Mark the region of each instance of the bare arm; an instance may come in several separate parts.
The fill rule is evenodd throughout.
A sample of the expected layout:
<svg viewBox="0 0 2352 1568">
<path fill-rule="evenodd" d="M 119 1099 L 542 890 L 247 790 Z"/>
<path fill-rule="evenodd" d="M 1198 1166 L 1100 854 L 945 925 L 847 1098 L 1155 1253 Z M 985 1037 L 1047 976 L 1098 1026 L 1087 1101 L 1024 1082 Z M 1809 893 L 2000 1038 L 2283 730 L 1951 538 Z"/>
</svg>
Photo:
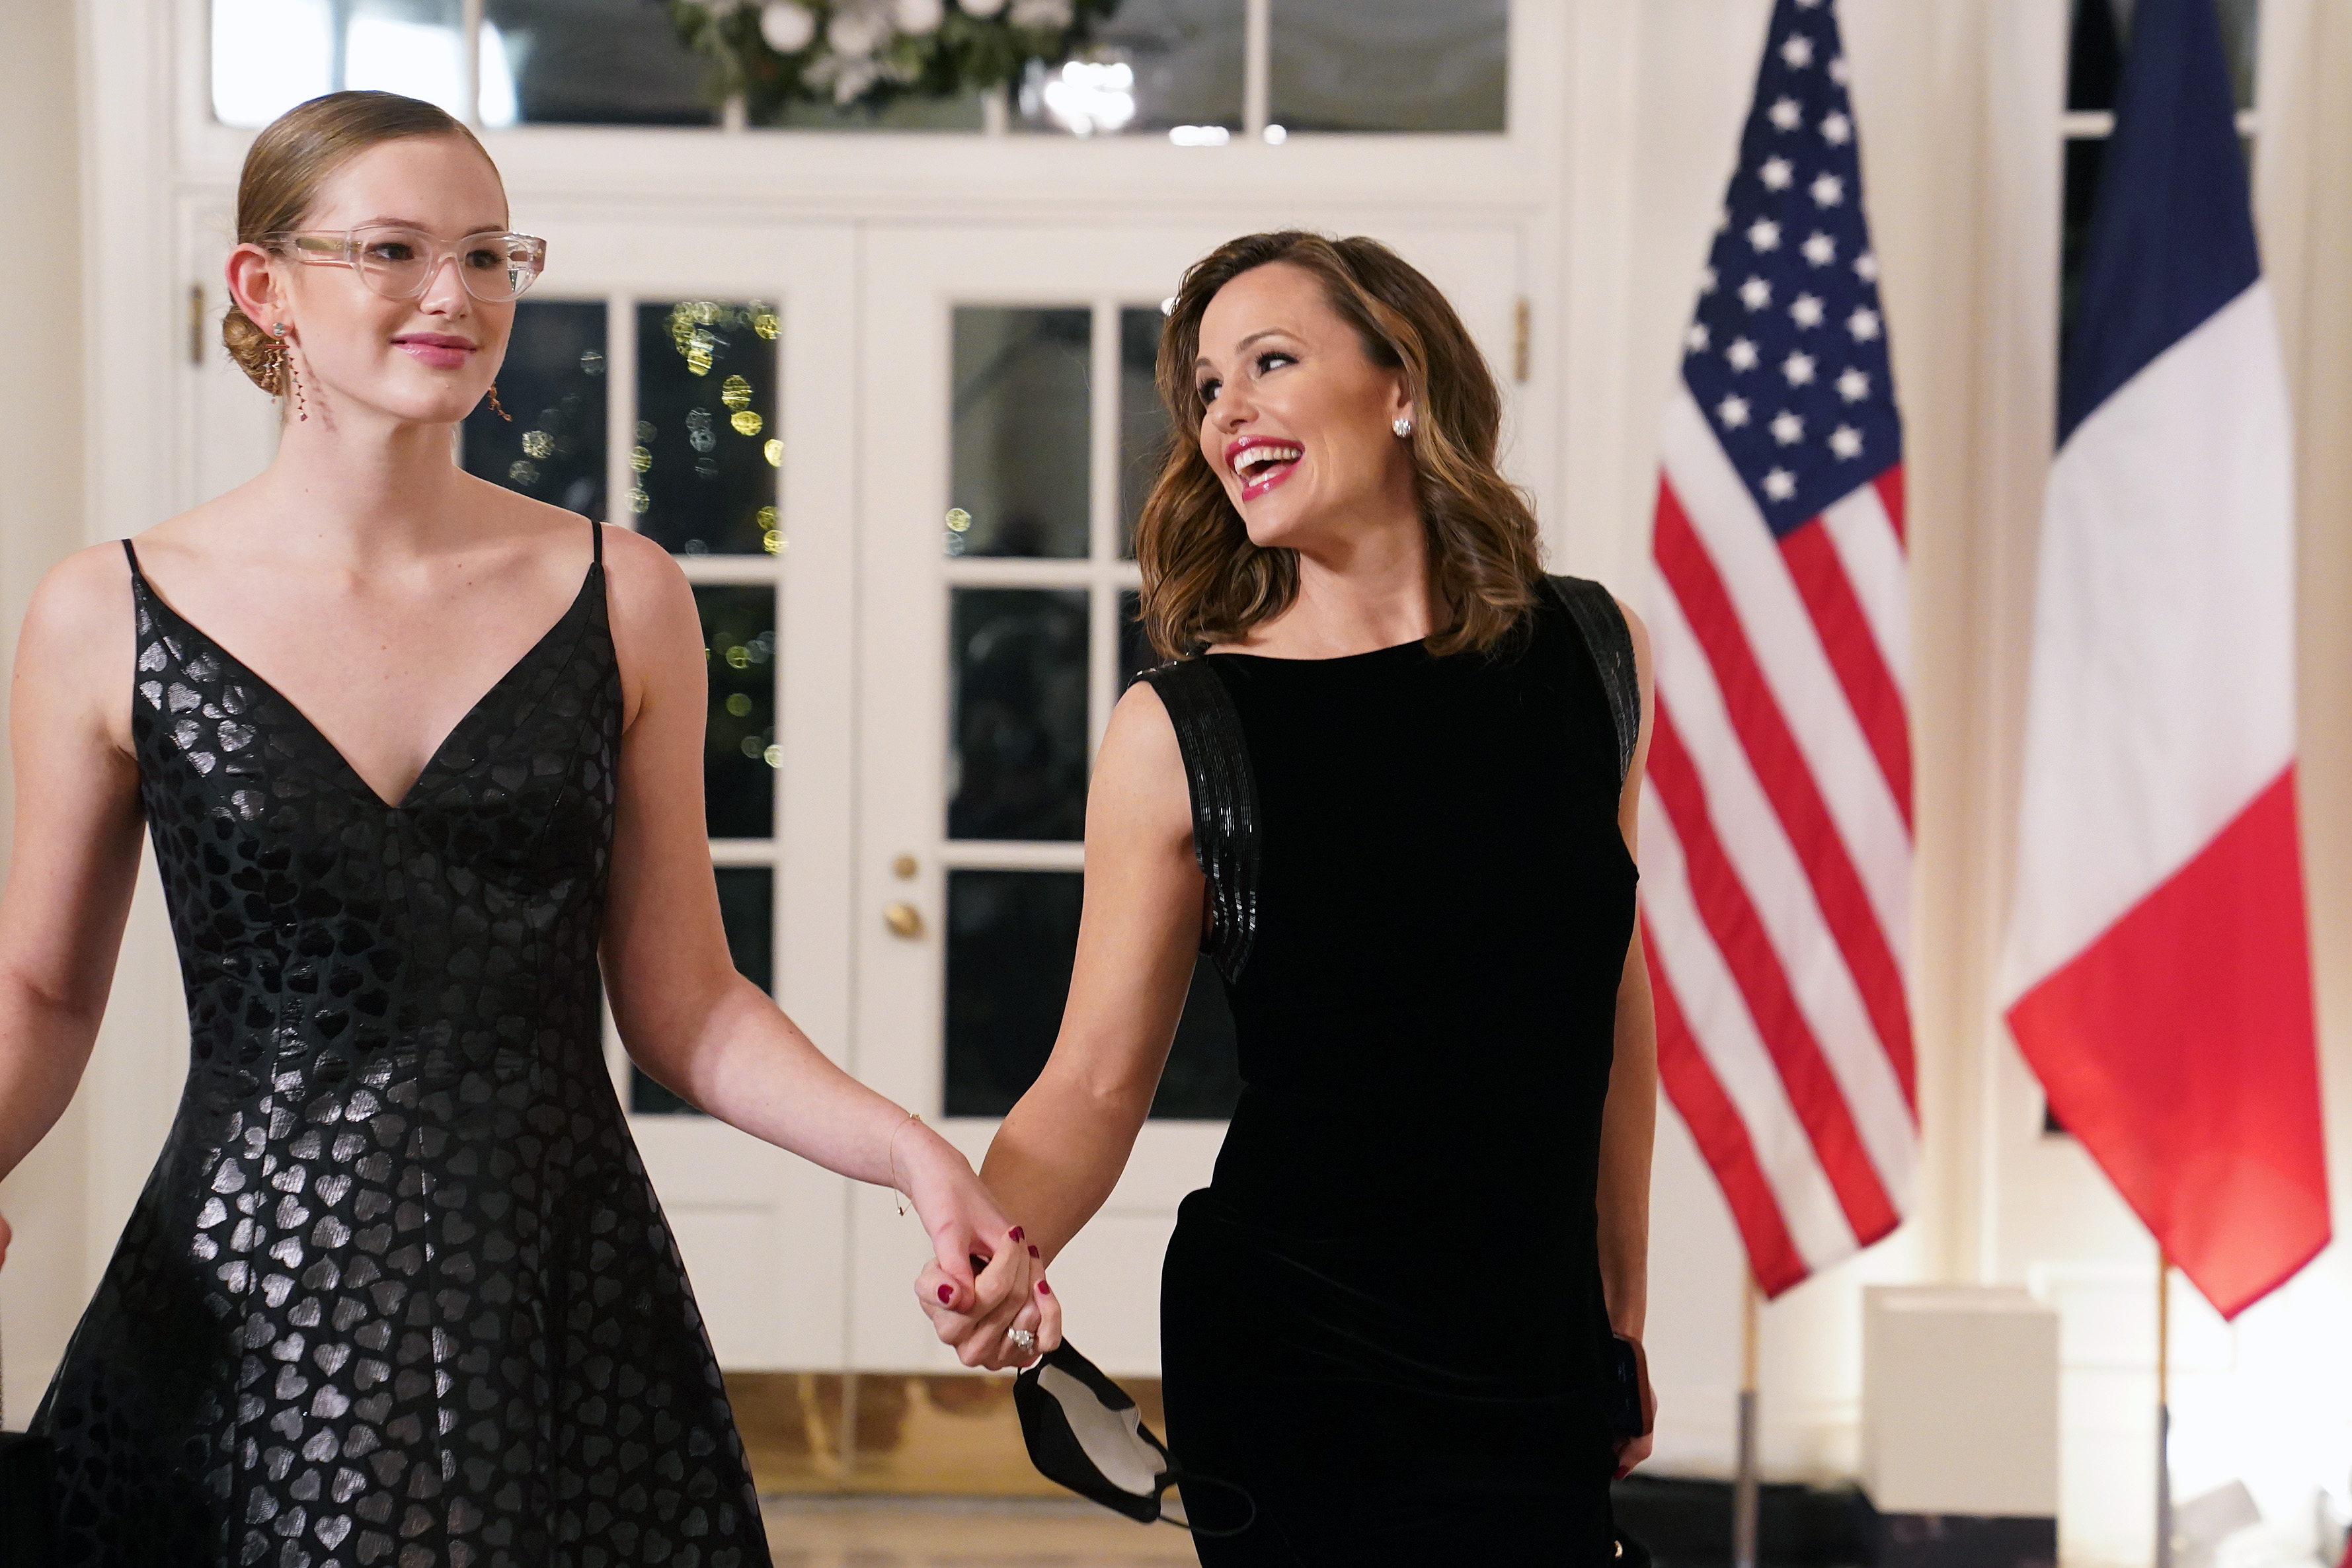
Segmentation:
<svg viewBox="0 0 2352 1568">
<path fill-rule="evenodd" d="M 1638 921 L 1625 957 L 1617 999 L 1613 1059 L 1601 1130 L 1598 1196 L 1598 1246 L 1606 1306 L 1612 1331 L 1640 1343 L 1645 1327 L 1651 1173 L 1656 1117 L 1657 1068 L 1654 1009 Z M 1620 799 L 1620 826 L 1628 851 L 1638 858 L 1638 803 L 1651 736 L 1654 703 L 1648 636 L 1641 619 L 1622 605 L 1633 638 L 1641 698 L 1639 738 Z M 1628 1469 L 1650 1453 L 1651 1438 L 1645 1436 L 1619 1446 L 1620 1465 Z M 1646 1415 L 1654 1411 L 1644 1366 L 1643 1392 Z"/>
<path fill-rule="evenodd" d="M 1193 858 L 1189 791 L 1173 729 L 1155 690 L 1139 682 L 1118 705 L 1107 731 L 1088 795 L 1084 903 L 1070 994 L 1053 1053 L 1038 1079 L 1008 1115 L 989 1150 L 982 1171 L 992 1190 L 1035 1218 L 1034 1232 L 1049 1259 L 1092 1217 L 1113 1190 L 1147 1116 L 1171 1048 L 1200 942 L 1204 880 Z"/>
<path fill-rule="evenodd" d="M 702 637 L 689 585 L 660 547 L 617 530 L 608 532 L 610 605 L 628 711 L 620 756 L 615 844 L 600 958 L 616 1025 L 629 1054 L 651 1076 L 719 1120 L 856 1180 L 903 1189 L 921 1214 L 958 1305 L 971 1309 L 976 1296 L 967 1254 L 998 1260 L 977 1291 L 982 1316 L 1027 1304 L 1039 1272 L 960 1153 L 937 1134 L 834 1064 L 765 994 L 734 970 L 727 950 L 705 833 L 701 773 L 707 694 Z"/>
<path fill-rule="evenodd" d="M 1045 1069 L 1003 1122 L 982 1170 L 991 1190 L 1028 1222 L 1032 1237 L 1050 1260 L 1093 1215 L 1114 1189 L 1146 1118 L 1171 1047 L 1200 942 L 1204 880 L 1193 858 L 1189 791 L 1172 726 L 1154 689 L 1139 682 L 1120 700 L 1108 726 L 1088 792 L 1084 902 L 1071 987 L 1058 1037 Z M 1013 1362 L 959 1314 L 931 1306 L 929 1274 L 918 1286 L 942 1341 L 957 1346 L 967 1364 L 1002 1366 Z"/>
<path fill-rule="evenodd" d="M 13 1170 L 62 1115 L 79 1081 L 104 1012 L 141 858 L 141 821 L 129 731 L 134 640 L 129 574 L 118 548 L 98 547 L 72 557 L 47 577 L 33 598 L 19 641 L 10 699 L 16 798 L 10 871 L 0 899 L 0 1176 Z"/>
</svg>

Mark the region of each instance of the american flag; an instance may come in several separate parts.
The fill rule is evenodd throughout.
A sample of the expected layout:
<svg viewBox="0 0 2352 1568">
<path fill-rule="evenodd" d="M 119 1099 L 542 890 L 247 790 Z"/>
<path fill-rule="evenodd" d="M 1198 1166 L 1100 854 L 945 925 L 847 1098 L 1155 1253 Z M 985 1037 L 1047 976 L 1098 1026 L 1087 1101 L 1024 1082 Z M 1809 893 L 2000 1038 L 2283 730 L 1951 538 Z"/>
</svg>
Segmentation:
<svg viewBox="0 0 2352 1568">
<path fill-rule="evenodd" d="M 1725 1192 L 1761 1289 L 1773 1295 L 1894 1230 L 1911 1203 L 1917 1151 L 1914 1060 L 1905 984 L 1912 858 L 1907 603 L 1901 441 L 1843 56 L 1832 0 L 1777 0 L 1756 89 L 1666 419 L 1654 549 L 1658 583 L 1648 605 L 1658 700 L 1641 811 L 1644 939 L 1657 1006 L 1661 1079 Z"/>
</svg>

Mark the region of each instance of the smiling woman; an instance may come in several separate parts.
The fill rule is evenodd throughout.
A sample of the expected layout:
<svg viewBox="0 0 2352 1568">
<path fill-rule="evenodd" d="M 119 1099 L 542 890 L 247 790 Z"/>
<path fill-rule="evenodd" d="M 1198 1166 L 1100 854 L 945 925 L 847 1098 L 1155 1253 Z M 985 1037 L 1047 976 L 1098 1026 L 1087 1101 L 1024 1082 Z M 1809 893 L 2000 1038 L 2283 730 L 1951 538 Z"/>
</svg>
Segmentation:
<svg viewBox="0 0 2352 1568">
<path fill-rule="evenodd" d="M 946 1141 L 835 1067 L 730 958 L 703 819 L 705 651 L 692 589 L 662 548 L 464 472 L 455 432 L 492 385 L 544 244 L 511 231 L 501 178 L 478 142 L 436 107 L 383 93 L 337 93 L 300 105 L 254 140 L 242 180 L 224 340 L 248 377 L 286 402 L 276 457 L 257 479 L 130 540 L 71 556 L 36 594 L 18 654 L 14 871 L 0 897 L 0 1176 L 12 1170 L 67 1108 L 103 1014 L 147 827 L 185 979 L 192 1057 L 174 1125 L 32 1426 L 50 1444 L 60 1563 L 92 1568 L 149 1563 L 535 1563 L 585 1538 L 614 1559 L 756 1568 L 769 1560 L 743 1452 L 698 1304 L 631 1134 L 604 1051 L 600 992 L 622 1041 L 648 1078 L 719 1120 L 850 1177 L 901 1188 L 937 1242 L 944 1297 L 1051 1346 L 1059 1319 L 1034 1255 Z M 773 727 L 738 741 L 764 785 Z M 556 456 L 542 412 L 524 437 Z"/>
<path fill-rule="evenodd" d="M 1372 423 L 1338 421 L 1333 427 L 1361 445 L 1363 430 L 1382 425 L 1412 451 L 1412 466 L 1399 468 L 1375 449 L 1330 451 L 1315 469 L 1326 481 L 1385 473 L 1402 477 L 1429 539 L 1433 588 L 1452 616 L 1430 638 L 1434 653 L 1489 647 L 1522 619 L 1538 568 L 1538 529 L 1525 497 L 1496 469 L 1502 403 L 1492 376 L 1459 317 L 1424 277 L 1377 241 L 1287 231 L 1249 236 L 1222 247 L 1190 268 L 1171 306 L 1158 366 L 1159 389 L 1175 431 L 1136 531 L 1146 627 L 1163 657 L 1181 658 L 1213 643 L 1242 641 L 1251 627 L 1288 609 L 1298 593 L 1297 542 L 1278 537 L 1274 521 L 1244 522 L 1242 506 L 1283 486 L 1305 455 L 1292 433 L 1258 426 L 1211 439 L 1206 416 L 1224 385 L 1202 355 L 1203 323 L 1213 301 L 1229 285 L 1268 295 L 1276 323 L 1239 347 L 1251 395 L 1265 368 L 1296 363 L 1301 344 L 1293 321 L 1318 299 L 1352 334 L 1368 374 L 1394 382 L 1398 402 Z"/>
</svg>

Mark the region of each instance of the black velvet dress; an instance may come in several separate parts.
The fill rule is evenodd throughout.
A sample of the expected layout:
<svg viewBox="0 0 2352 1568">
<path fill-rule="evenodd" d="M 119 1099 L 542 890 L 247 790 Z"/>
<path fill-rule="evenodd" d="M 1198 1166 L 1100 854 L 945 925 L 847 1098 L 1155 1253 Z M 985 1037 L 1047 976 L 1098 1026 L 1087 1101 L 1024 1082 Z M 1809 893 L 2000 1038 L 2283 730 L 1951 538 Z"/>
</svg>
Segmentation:
<svg viewBox="0 0 2352 1568">
<path fill-rule="evenodd" d="M 1596 1251 L 1596 1183 L 1618 984 L 1633 927 L 1636 873 L 1616 821 L 1620 782 L 1637 708 L 1622 617 L 1597 585 L 1558 579 L 1517 644 L 1498 654 L 1435 658 L 1420 643 L 1315 662 L 1217 654 L 1152 672 L 1183 746 L 1216 923 L 1209 946 L 1227 981 L 1245 1088 L 1209 1186 L 1184 1202 L 1163 1275 L 1163 1370 L 1171 1446 L 1182 1467 L 1247 1489 L 1256 1521 L 1236 1536 L 1198 1542 L 1204 1564 L 1608 1563 L 1613 1551 L 1607 1494 L 1614 1459 L 1600 1392 L 1607 1332 Z M 1231 1529 L 1242 1512 L 1214 1488 L 1186 1490 L 1194 1521 Z"/>
<path fill-rule="evenodd" d="M 753 1568 L 771 1560 L 730 1407 L 681 1264 L 630 1137 L 602 1054 L 597 946 L 612 842 L 621 702 L 597 535 L 598 556 L 571 608 L 458 723 L 401 803 L 385 805 L 293 705 L 158 597 L 131 563 L 138 648 L 132 713 L 141 789 L 181 959 L 192 1024 L 192 1061 L 177 1120 L 34 1425 L 54 1441 L 61 1563 L 114 1568 Z"/>
</svg>

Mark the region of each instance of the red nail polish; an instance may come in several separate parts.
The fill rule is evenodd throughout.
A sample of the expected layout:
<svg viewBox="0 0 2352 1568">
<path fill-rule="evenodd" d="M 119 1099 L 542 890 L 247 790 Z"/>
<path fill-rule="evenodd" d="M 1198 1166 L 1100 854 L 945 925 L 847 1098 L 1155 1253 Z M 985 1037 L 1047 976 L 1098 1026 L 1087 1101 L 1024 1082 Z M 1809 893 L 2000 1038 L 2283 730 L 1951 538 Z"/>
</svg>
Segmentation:
<svg viewBox="0 0 2352 1568">
<path fill-rule="evenodd" d="M 1022 1242 L 1024 1238 L 1024 1234 L 1023 1228 L 1017 1225 L 1013 1227 L 1009 1233 L 1010 1239 L 1016 1243 Z"/>
<path fill-rule="evenodd" d="M 939 1299 L 943 1305 L 950 1303 L 953 1298 L 953 1289 L 950 1285 L 942 1283 L 938 1289 Z"/>
<path fill-rule="evenodd" d="M 1037 1247 L 1033 1244 L 1027 1247 L 1028 1255 L 1034 1258 L 1042 1256 Z"/>
<path fill-rule="evenodd" d="M 1048 1283 L 1043 1279 L 1037 1282 L 1037 1290 L 1042 1295 L 1050 1295 L 1051 1291 Z"/>
</svg>

